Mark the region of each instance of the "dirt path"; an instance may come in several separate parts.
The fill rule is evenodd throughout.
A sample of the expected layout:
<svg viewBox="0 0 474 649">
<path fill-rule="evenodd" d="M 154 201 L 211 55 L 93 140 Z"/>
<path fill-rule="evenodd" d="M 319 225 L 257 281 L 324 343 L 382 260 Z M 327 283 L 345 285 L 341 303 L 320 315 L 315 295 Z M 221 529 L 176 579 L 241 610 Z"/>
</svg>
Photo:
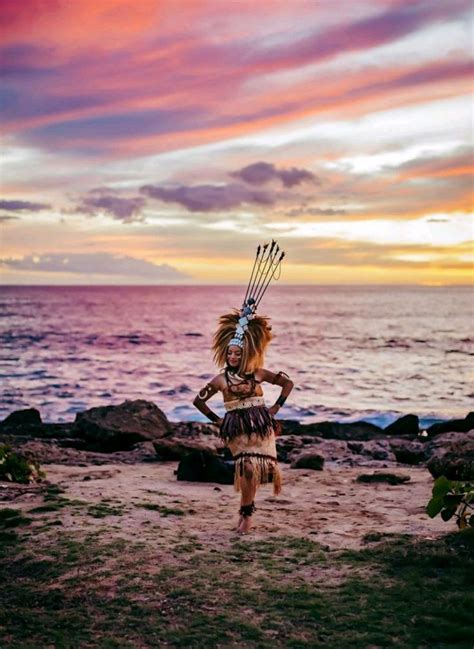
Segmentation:
<svg viewBox="0 0 474 649">
<path fill-rule="evenodd" d="M 106 527 L 111 536 L 133 541 L 144 541 L 163 546 L 181 539 L 191 538 L 207 547 L 223 547 L 236 538 L 233 531 L 239 505 L 239 496 L 231 486 L 202 483 L 178 482 L 174 473 L 178 463 L 143 463 L 133 464 L 104 464 L 100 466 L 68 466 L 57 464 L 44 465 L 48 481 L 64 488 L 63 497 L 83 502 L 84 507 L 64 508 L 59 512 L 64 531 L 88 532 Z M 425 514 L 425 507 L 431 495 L 432 479 L 426 468 L 406 467 L 385 470 L 411 476 L 409 483 L 393 486 L 383 483 L 358 483 L 355 478 L 362 473 L 373 473 L 372 468 L 328 466 L 322 471 L 296 470 L 282 464 L 284 487 L 279 497 L 273 497 L 270 486 L 261 487 L 257 495 L 252 540 L 278 536 L 293 536 L 317 541 L 335 550 L 345 548 L 357 549 L 364 545 L 364 535 L 371 533 L 399 533 L 431 538 L 448 531 L 448 525 L 439 518 L 431 519 Z M 26 492 L 8 504 L 28 510 L 44 503 L 40 493 Z"/>
</svg>

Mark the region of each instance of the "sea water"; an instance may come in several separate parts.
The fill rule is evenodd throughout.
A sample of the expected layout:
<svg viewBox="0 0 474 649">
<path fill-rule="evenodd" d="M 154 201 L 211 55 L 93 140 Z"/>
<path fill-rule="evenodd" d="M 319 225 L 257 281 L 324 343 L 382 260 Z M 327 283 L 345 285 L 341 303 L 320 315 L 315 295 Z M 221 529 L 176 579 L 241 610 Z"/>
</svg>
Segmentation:
<svg viewBox="0 0 474 649">
<path fill-rule="evenodd" d="M 218 370 L 212 362 L 211 342 L 219 314 L 241 305 L 245 290 L 241 287 L 205 286 L 2 287 L 0 349 L 2 392 L 0 414 L 2 418 L 17 409 L 31 407 L 39 409 L 44 421 L 73 421 L 75 413 L 94 406 L 118 404 L 127 399 L 145 399 L 155 402 L 171 420 L 205 420 L 191 404 L 196 393 Z M 362 419 L 384 426 L 406 413 L 420 415 L 422 427 L 441 419 L 463 417 L 473 408 L 474 304 L 471 287 L 364 286 L 288 286 L 272 284 L 259 307 L 259 314 L 271 316 L 274 338 L 267 351 L 266 367 L 274 372 L 285 371 L 296 385 L 279 417 L 309 422 L 326 420 L 346 422 Z M 267 402 L 272 404 L 279 393 L 278 386 L 264 385 Z M 214 411 L 224 413 L 218 394 L 208 403 Z"/>
</svg>

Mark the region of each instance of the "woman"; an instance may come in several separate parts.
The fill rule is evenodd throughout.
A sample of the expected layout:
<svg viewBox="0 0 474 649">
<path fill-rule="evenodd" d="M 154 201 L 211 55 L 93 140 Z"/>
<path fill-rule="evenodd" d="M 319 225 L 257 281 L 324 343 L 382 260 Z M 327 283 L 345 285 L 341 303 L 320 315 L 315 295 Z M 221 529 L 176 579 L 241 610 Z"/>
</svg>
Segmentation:
<svg viewBox="0 0 474 649">
<path fill-rule="evenodd" d="M 194 405 L 212 421 L 220 424 L 219 435 L 231 452 L 235 463 L 234 487 L 241 492 L 240 516 L 237 531 L 242 534 L 248 533 L 251 527 L 251 517 L 255 509 L 255 496 L 258 485 L 273 482 L 273 492 L 276 496 L 281 491 L 281 474 L 277 459 L 275 438 L 280 428 L 275 416 L 293 388 L 293 383 L 284 372 L 273 373 L 263 368 L 264 352 L 272 337 L 271 328 L 266 317 L 256 316 L 253 300 L 249 300 L 244 306 L 250 302 L 253 312 L 235 311 L 220 318 L 219 327 L 214 337 L 214 358 L 219 367 L 225 367 L 199 393 L 194 400 Z M 271 407 L 266 408 L 261 385 L 264 381 L 281 386 L 281 394 Z M 205 402 L 219 391 L 223 393 L 224 404 L 227 412 L 223 420 L 209 409 Z"/>
</svg>

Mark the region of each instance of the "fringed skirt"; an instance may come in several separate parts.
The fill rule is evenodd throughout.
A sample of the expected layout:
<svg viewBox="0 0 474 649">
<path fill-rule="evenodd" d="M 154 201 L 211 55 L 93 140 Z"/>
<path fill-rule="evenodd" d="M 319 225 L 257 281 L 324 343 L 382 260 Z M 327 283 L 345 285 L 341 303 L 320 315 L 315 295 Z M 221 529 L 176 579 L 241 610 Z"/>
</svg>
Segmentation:
<svg viewBox="0 0 474 649">
<path fill-rule="evenodd" d="M 281 472 L 277 459 L 275 434 L 280 432 L 280 425 L 272 416 L 260 398 L 242 400 L 225 403 L 227 411 L 220 430 L 220 435 L 226 445 L 229 449 L 235 462 L 234 485 L 236 491 L 241 491 L 241 482 L 244 477 L 251 480 L 257 487 L 272 482 L 274 495 L 278 495 L 281 491 Z"/>
</svg>

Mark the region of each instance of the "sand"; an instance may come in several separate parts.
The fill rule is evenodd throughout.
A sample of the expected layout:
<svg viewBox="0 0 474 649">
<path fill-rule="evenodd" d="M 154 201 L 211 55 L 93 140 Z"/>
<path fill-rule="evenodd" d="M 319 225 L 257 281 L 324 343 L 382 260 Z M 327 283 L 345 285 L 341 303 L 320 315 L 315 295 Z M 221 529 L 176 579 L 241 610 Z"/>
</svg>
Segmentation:
<svg viewBox="0 0 474 649">
<path fill-rule="evenodd" d="M 430 519 L 424 511 L 430 498 L 433 480 L 426 468 L 406 466 L 375 470 L 365 467 L 348 467 L 326 463 L 324 471 L 297 470 L 281 464 L 283 475 L 283 492 L 277 497 L 273 496 L 270 485 L 262 486 L 257 493 L 253 530 L 247 538 L 255 540 L 281 536 L 304 538 L 319 542 L 331 550 L 358 549 L 365 546 L 365 536 L 370 533 L 405 534 L 426 538 L 434 538 L 449 531 L 452 526 L 438 518 Z M 118 508 L 118 514 L 108 514 L 102 518 L 91 516 L 87 506 L 62 509 L 49 515 L 62 520 L 62 530 L 83 534 L 106 527 L 111 539 L 115 537 L 165 547 L 179 539 L 192 537 L 208 549 L 224 547 L 239 537 L 235 534 L 240 496 L 234 491 L 233 486 L 177 481 L 175 473 L 178 462 L 139 462 L 134 464 L 112 463 L 91 466 L 43 465 L 47 483 L 57 484 L 64 489 L 63 497 L 94 505 L 107 505 Z M 6 505 L 26 511 L 43 503 L 44 485 L 19 486 L 1 482 L 0 499 L 10 501 Z M 410 482 L 394 486 L 384 483 L 362 483 L 355 481 L 358 475 L 381 470 L 410 476 Z M 148 510 L 144 505 L 158 508 Z"/>
</svg>

